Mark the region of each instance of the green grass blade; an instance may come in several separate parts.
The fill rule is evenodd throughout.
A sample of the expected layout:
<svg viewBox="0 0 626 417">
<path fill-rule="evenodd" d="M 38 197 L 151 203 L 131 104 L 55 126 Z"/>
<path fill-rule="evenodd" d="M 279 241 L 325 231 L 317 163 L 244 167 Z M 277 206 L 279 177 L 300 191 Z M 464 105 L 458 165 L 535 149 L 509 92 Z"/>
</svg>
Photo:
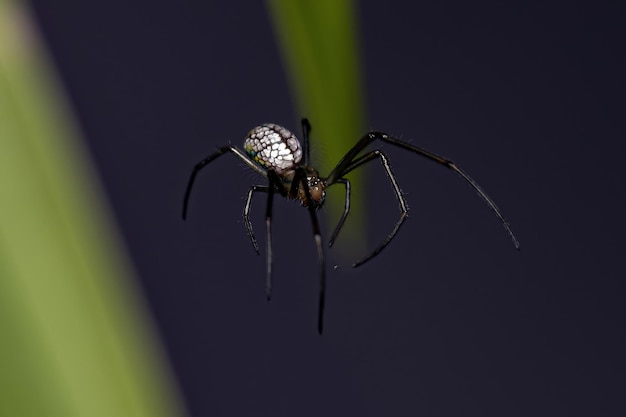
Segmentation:
<svg viewBox="0 0 626 417">
<path fill-rule="evenodd" d="M 311 150 L 314 164 L 319 168 L 322 175 L 327 174 L 351 146 L 366 132 L 364 96 L 362 92 L 356 9 L 354 2 L 347 0 L 322 0 L 312 1 L 290 0 L 268 0 L 267 3 L 299 115 L 308 117 L 313 127 Z M 364 234 L 359 232 L 365 216 L 361 184 L 362 169 L 349 176 L 353 184 L 352 206 L 359 209 L 352 211 L 344 231 L 338 241 L 340 247 L 348 247 L 350 251 L 362 251 L 364 244 Z M 335 193 L 328 201 L 335 219 L 343 208 L 343 199 L 340 193 Z M 341 245 L 347 241 L 348 245 Z"/>
<path fill-rule="evenodd" d="M 132 269 L 124 253 L 87 156 L 38 40 L 38 33 L 23 2 L 0 0 L 0 364 L 0 415 L 26 417 L 72 417 L 113 416 L 138 417 L 182 416 L 184 413 L 157 338 L 134 280 Z"/>
</svg>

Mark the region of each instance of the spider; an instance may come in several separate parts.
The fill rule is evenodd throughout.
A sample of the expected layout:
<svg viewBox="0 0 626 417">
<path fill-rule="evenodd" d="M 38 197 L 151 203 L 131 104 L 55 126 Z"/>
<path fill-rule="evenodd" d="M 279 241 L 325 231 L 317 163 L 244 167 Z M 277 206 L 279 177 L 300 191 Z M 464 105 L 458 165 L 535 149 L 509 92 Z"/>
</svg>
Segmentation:
<svg viewBox="0 0 626 417">
<path fill-rule="evenodd" d="M 345 200 L 343 212 L 328 242 L 328 246 L 332 247 L 350 211 L 350 181 L 344 177 L 355 169 L 371 161 L 379 159 L 391 183 L 400 208 L 400 217 L 387 237 L 371 253 L 354 263 L 352 267 L 358 267 L 378 255 L 392 241 L 408 216 L 408 207 L 386 155 L 378 148 L 359 155 L 370 144 L 378 140 L 415 153 L 450 169 L 462 177 L 478 194 L 500 220 L 517 250 L 520 246 L 510 227 L 493 201 L 472 178 L 451 161 L 440 156 L 400 140 L 382 132 L 372 131 L 363 136 L 341 159 L 327 177 L 321 177 L 317 170 L 310 166 L 309 141 L 311 126 L 305 117 L 302 121 L 303 140 L 301 144 L 293 133 L 280 125 L 269 123 L 256 127 L 247 134 L 244 141 L 244 151 L 235 146 L 225 145 L 196 164 L 193 169 L 184 195 L 182 217 L 186 219 L 190 194 L 198 172 L 220 156 L 229 152 L 233 154 L 253 170 L 268 180 L 268 185 L 252 185 L 248 191 L 243 213 L 243 220 L 254 250 L 260 255 L 259 247 L 249 217 L 252 200 L 255 193 L 263 192 L 267 194 L 266 211 L 266 236 L 267 240 L 266 259 L 266 295 L 269 302 L 271 298 L 272 284 L 272 265 L 273 261 L 271 232 L 273 196 L 277 193 L 286 198 L 299 201 L 301 205 L 307 208 L 310 215 L 314 241 L 317 253 L 320 280 L 318 304 L 318 332 L 322 335 L 325 300 L 326 280 L 326 272 L 322 239 L 316 211 L 324 204 L 326 188 L 336 184 L 342 184 L 345 188 Z"/>
</svg>

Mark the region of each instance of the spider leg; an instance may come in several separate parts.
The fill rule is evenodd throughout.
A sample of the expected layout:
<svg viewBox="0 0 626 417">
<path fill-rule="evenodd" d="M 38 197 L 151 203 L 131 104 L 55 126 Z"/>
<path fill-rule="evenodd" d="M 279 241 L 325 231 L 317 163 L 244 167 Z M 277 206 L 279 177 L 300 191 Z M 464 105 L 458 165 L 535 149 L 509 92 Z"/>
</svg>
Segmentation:
<svg viewBox="0 0 626 417">
<path fill-rule="evenodd" d="M 252 223 L 250 221 L 249 216 L 252 198 L 255 192 L 261 191 L 262 192 L 269 192 L 269 187 L 256 185 L 250 188 L 246 198 L 246 202 L 244 207 L 243 216 L 244 224 L 246 228 L 248 236 L 249 236 L 254 249 L 258 255 L 260 254 L 259 247 L 253 231 Z"/>
<path fill-rule="evenodd" d="M 308 203 L 307 206 L 311 219 L 314 242 L 317 252 L 320 277 L 319 297 L 318 306 L 318 331 L 320 335 L 323 333 L 323 324 L 325 304 L 326 278 L 326 272 L 324 254 L 319 223 L 316 211 L 306 179 L 306 173 L 302 167 L 298 167 L 294 176 L 293 183 L 297 188 L 302 183 L 304 192 Z"/>
<path fill-rule="evenodd" d="M 347 172 L 351 171 L 362 165 L 375 159 L 379 158 L 391 183 L 397 199 L 398 201 L 401 214 L 392 231 L 374 251 L 367 256 L 358 261 L 353 264 L 353 267 L 357 267 L 371 259 L 377 255 L 391 242 L 408 216 L 408 207 L 403 195 L 397 182 L 397 180 L 391 169 L 389 162 L 385 154 L 379 150 L 374 150 L 358 158 L 345 168 Z"/>
<path fill-rule="evenodd" d="M 242 151 L 236 147 L 228 145 L 220 148 L 215 152 L 196 164 L 193 169 L 185 192 L 183 203 L 182 217 L 184 221 L 187 215 L 188 203 L 193 185 L 198 172 L 215 159 L 227 152 L 231 152 L 250 167 L 262 176 L 267 177 L 267 172 L 261 168 L 250 158 Z"/>
<path fill-rule="evenodd" d="M 335 181 L 335 183 L 343 183 L 345 186 L 345 198 L 344 211 L 340 219 L 331 236 L 329 243 L 329 247 L 332 247 L 349 213 L 350 209 L 350 198 L 351 186 L 350 181 L 344 178 L 340 178 Z"/>
<path fill-rule="evenodd" d="M 382 132 L 370 132 L 361 138 L 354 147 L 348 151 L 331 172 L 327 178 L 327 186 L 339 181 L 338 180 L 359 165 L 354 166 L 354 161 L 358 154 L 368 145 L 377 140 L 408 150 L 446 167 L 455 172 L 461 177 L 477 192 L 481 199 L 485 202 L 500 221 L 513 242 L 515 248 L 519 250 L 520 246 L 519 242 L 513 233 L 509 225 L 494 202 L 474 180 L 453 162 L 439 155 L 435 154 L 392 137 Z"/>
<path fill-rule="evenodd" d="M 303 160 L 302 165 L 309 165 L 310 159 L 309 135 L 312 129 L 310 124 L 307 118 L 303 118 L 301 121 L 302 127 L 303 139 L 302 143 L 303 155 Z"/>
<path fill-rule="evenodd" d="M 267 190 L 268 194 L 266 209 L 266 237 L 267 241 L 266 250 L 266 263 L 267 267 L 266 282 L 266 296 L 268 301 L 271 301 L 272 283 L 272 277 L 273 261 L 272 248 L 271 227 L 272 219 L 273 199 L 275 187 L 279 180 L 277 173 L 273 169 L 269 169 L 268 174 L 269 186 Z"/>
</svg>

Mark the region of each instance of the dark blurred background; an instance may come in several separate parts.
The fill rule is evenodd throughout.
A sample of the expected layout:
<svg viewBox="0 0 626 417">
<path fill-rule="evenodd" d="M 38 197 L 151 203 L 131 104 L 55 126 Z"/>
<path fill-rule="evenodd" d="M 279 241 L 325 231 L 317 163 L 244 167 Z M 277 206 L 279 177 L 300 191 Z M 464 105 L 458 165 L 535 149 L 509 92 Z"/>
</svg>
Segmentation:
<svg viewBox="0 0 626 417">
<path fill-rule="evenodd" d="M 469 187 L 447 170 L 400 150 L 384 146 L 411 207 L 410 217 L 397 238 L 380 256 L 356 271 L 331 249 L 325 332 L 321 338 L 316 331 L 317 272 L 308 216 L 297 204 L 279 199 L 275 205 L 275 299 L 268 306 L 264 294 L 264 258 L 253 253 L 240 218 L 248 186 L 262 182 L 231 157 L 223 157 L 200 175 L 186 223 L 180 217 L 182 195 L 192 166 L 221 144 L 240 144 L 247 131 L 262 122 L 275 122 L 299 132 L 298 117 L 263 2 L 69 1 L 32 1 L 36 15 L 82 127 L 192 415 L 196 416 L 489 415 L 625 415 L 626 374 L 624 233 L 626 205 L 621 164 L 624 154 L 626 5 L 622 2 L 471 2 L 359 3 L 363 65 L 370 128 L 389 132 L 454 160 L 480 183 L 501 208 L 521 241 L 522 251 L 516 252 L 499 223 Z M 384 172 L 374 163 L 369 171 L 367 237 L 371 248 L 389 232 L 399 213 Z M 263 201 L 256 200 L 254 224 L 263 242 Z M 312 138 L 314 157 L 325 157 Z"/>
</svg>

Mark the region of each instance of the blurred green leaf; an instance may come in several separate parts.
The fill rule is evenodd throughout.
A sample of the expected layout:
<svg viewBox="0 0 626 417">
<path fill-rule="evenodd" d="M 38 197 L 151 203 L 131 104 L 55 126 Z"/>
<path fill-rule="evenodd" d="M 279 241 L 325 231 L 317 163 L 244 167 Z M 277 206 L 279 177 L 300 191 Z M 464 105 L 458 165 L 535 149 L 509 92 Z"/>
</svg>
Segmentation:
<svg viewBox="0 0 626 417">
<path fill-rule="evenodd" d="M 13 417 L 180 416 L 184 413 L 157 337 L 135 284 L 134 276 L 85 150 L 39 41 L 39 36 L 24 2 L 0 0 L 0 338 L 0 415 Z"/>
</svg>

